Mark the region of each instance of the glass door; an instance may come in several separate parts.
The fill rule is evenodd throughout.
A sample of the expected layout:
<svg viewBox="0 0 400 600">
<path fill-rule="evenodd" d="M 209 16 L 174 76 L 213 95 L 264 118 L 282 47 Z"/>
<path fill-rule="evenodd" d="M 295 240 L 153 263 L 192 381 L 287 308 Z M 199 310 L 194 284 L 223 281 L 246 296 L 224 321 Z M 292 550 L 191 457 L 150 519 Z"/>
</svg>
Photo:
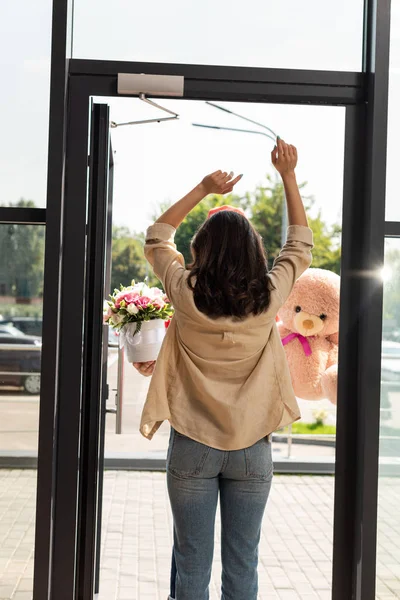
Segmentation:
<svg viewBox="0 0 400 600">
<path fill-rule="evenodd" d="M 108 396 L 107 375 L 108 340 L 108 327 L 102 325 L 103 298 L 110 286 L 113 161 L 110 136 L 109 117 L 109 109 L 107 105 L 93 103 L 91 110 L 91 122 L 89 168 L 89 184 L 87 220 L 86 272 L 82 395 L 82 426 L 80 450 L 80 465 L 77 546 L 78 550 L 77 561 L 76 592 L 78 598 L 91 598 L 98 592 L 101 530 L 100 532 L 103 489 L 104 437 L 106 401 Z"/>
<path fill-rule="evenodd" d="M 298 174 L 311 225 L 315 231 L 314 266 L 340 274 L 345 115 L 344 108 L 254 103 L 217 103 L 211 106 L 204 101 L 164 99 L 161 104 L 180 116 L 179 120 L 158 125 L 121 126 L 151 117 L 152 113 L 139 99 L 107 98 L 113 127 L 113 148 L 116 153 L 111 278 L 112 288 L 130 284 L 132 277 L 140 281 L 148 274 L 150 285 L 161 285 L 148 268 L 142 251 L 146 228 L 162 211 L 163 203 L 177 199 L 195 184 L 197 179 L 223 164 L 238 173 L 243 171 L 245 175 L 234 196 L 225 198 L 223 202 L 237 204 L 244 209 L 263 236 L 271 265 L 286 235 L 283 189 L 270 164 L 270 153 L 275 143 L 261 126 L 249 130 L 241 124 L 243 117 L 269 127 L 296 141 L 301 157 Z M 115 415 L 108 414 L 105 435 L 105 460 L 108 471 L 105 478 L 104 495 L 105 518 L 99 592 L 99 600 L 118 597 L 119 592 L 139 598 L 146 593 L 168 597 L 169 561 L 158 559 L 161 551 L 165 560 L 167 540 L 172 547 L 171 522 L 162 473 L 155 472 L 164 469 L 169 435 L 169 423 L 165 421 L 150 442 L 139 434 L 140 415 L 150 379 L 142 376 L 125 361 L 125 370 L 118 369 L 115 350 L 109 348 L 108 371 L 110 390 L 122 386 L 124 391 L 122 435 L 117 435 Z M 332 586 L 333 513 L 334 479 L 320 474 L 335 472 L 336 406 L 326 398 L 315 401 L 299 400 L 303 420 L 290 430 L 285 429 L 274 433 L 273 449 L 276 472 L 319 472 L 314 481 L 302 484 L 304 493 L 318 485 L 329 500 L 328 504 L 314 503 L 313 512 L 321 526 L 309 533 L 306 559 L 317 555 L 314 580 L 306 582 L 305 589 L 312 593 L 326 592 Z M 307 530 L 309 516 L 300 517 L 295 527 L 288 521 L 274 524 L 280 486 L 278 482 L 271 495 L 271 503 L 266 515 L 260 547 L 260 575 L 265 581 L 272 566 L 269 539 L 272 531 L 276 531 L 278 551 L 290 548 L 292 563 L 301 571 L 304 549 L 297 544 L 298 529 Z M 222 199 L 210 196 L 202 202 L 180 226 L 175 239 L 188 264 L 190 260 L 190 240 L 211 207 Z M 145 539 L 134 525 L 135 513 L 154 520 L 154 542 Z M 314 146 L 319 129 L 324 129 L 331 142 L 323 160 L 315 157 Z M 217 540 L 210 597 L 215 600 L 221 573 L 220 545 Z M 147 506 L 136 488 L 145 489 L 142 477 L 151 478 L 157 488 L 147 498 Z M 297 487 L 286 479 L 282 486 L 287 494 L 296 494 Z M 284 586 L 294 593 L 297 582 L 286 577 Z M 271 591 L 276 592 L 284 579 L 271 583 Z M 279 569 L 285 572 L 285 560 L 279 560 Z M 307 516 L 306 506 L 299 504 L 298 508 Z M 161 513 L 165 516 L 160 524 L 155 522 Z M 320 548 L 321 534 L 325 538 L 324 548 Z M 133 469 L 152 473 L 136 473 Z"/>
</svg>

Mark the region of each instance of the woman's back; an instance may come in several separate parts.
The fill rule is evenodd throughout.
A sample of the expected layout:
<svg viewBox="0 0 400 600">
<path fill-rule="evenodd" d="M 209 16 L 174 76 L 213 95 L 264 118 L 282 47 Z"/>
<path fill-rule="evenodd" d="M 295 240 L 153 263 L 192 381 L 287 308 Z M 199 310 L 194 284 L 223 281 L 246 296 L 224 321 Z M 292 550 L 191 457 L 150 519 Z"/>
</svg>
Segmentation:
<svg viewBox="0 0 400 600">
<path fill-rule="evenodd" d="M 241 319 L 231 316 L 213 317 L 197 308 L 194 292 L 187 283 L 192 271 L 185 269 L 183 257 L 177 250 L 173 240 L 176 229 L 167 223 L 155 223 L 147 232 L 145 254 L 164 286 L 175 308 L 175 315 L 167 332 L 152 379 L 142 416 L 140 430 L 145 437 L 151 438 L 164 419 L 168 419 L 174 429 L 204 444 L 224 450 L 232 450 L 249 446 L 262 437 L 300 417 L 299 411 L 292 388 L 285 356 L 275 322 L 277 311 L 289 294 L 295 281 L 311 262 L 312 234 L 308 228 L 300 226 L 289 226 L 287 241 L 268 276 L 269 296 L 268 306 L 259 314 L 250 313 Z"/>
</svg>

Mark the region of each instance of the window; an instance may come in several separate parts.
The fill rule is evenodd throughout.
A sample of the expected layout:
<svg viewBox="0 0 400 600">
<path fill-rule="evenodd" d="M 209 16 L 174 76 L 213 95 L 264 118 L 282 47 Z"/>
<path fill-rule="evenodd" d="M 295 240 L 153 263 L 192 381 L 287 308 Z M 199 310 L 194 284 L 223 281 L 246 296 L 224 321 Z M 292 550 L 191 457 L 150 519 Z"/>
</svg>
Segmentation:
<svg viewBox="0 0 400 600">
<path fill-rule="evenodd" d="M 108 0 L 75 0 L 74 11 L 73 58 L 157 62 L 226 65 L 280 68 L 360 71 L 362 55 L 363 0 L 338 0 L 334 3 L 321 2 L 317 0 L 270 2 L 251 0 L 244 4 L 240 0 L 191 2 L 186 0 L 141 2 L 113 1 L 111 10 Z"/>
<path fill-rule="evenodd" d="M 17 317 L 42 319 L 42 296 L 44 265 L 44 226 L 0 224 L 0 274 L 6 283 L 0 287 L 0 457 L 6 455 L 9 460 L 22 455 L 30 461 L 37 455 L 40 391 L 41 337 L 28 335 L 18 328 Z M 0 563 L 0 596 L 6 598 L 27 597 L 32 589 L 33 557 L 33 544 L 35 524 L 36 470 L 2 469 L 0 473 L 0 488 L 2 492 L 2 521 L 3 525 L 1 542 L 2 556 Z"/>
<path fill-rule="evenodd" d="M 38 3 L 33 3 L 28 0 L 20 0 L 12 3 L 2 2 L 0 8 L 0 65 L 5 84 L 0 97 L 0 108 L 2 116 L 2 143 L 0 149 L 0 205 L 24 205 L 28 204 L 43 207 L 46 202 L 47 157 L 48 137 L 51 31 L 52 0 L 43 0 Z"/>
<path fill-rule="evenodd" d="M 400 221 L 400 205 L 398 201 L 398 140 L 400 133 L 400 113 L 398 109 L 400 102 L 400 4 L 393 1 L 391 11 L 391 33 L 390 56 L 389 87 L 388 137 L 387 154 L 387 178 L 386 201 L 386 220 L 391 221 Z"/>
<path fill-rule="evenodd" d="M 400 561 L 400 514 L 398 508 L 400 501 L 400 480 L 399 476 L 400 454 L 400 305 L 400 239 L 387 239 L 385 247 L 385 269 L 382 354 L 381 385 L 380 434 L 378 520 L 377 581 L 378 594 L 390 598 L 398 598 L 400 586 L 400 575 L 398 566 Z"/>
</svg>

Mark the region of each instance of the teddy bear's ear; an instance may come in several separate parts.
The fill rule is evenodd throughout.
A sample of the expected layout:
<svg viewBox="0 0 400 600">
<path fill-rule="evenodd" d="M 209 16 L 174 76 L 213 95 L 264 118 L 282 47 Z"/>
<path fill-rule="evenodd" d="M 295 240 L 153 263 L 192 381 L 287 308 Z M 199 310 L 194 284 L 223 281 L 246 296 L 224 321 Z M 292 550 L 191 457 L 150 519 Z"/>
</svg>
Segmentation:
<svg viewBox="0 0 400 600">
<path fill-rule="evenodd" d="M 334 333 L 328 336 L 327 337 L 326 339 L 332 343 L 338 345 L 339 341 L 339 333 L 337 332 L 338 333 Z"/>
</svg>

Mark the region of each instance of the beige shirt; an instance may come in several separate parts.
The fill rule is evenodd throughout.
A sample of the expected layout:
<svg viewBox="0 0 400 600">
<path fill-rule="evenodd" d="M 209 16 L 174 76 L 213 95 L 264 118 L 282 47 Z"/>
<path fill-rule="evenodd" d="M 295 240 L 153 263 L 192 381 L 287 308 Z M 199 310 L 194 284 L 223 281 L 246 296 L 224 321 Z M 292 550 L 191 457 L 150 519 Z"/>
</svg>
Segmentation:
<svg viewBox="0 0 400 600">
<path fill-rule="evenodd" d="M 165 419 L 178 431 L 199 442 L 220 450 L 234 450 L 248 447 L 272 432 L 299 419 L 300 412 L 293 390 L 285 354 L 277 328 L 275 318 L 279 309 L 289 295 L 296 280 L 311 265 L 312 232 L 308 227 L 289 226 L 287 241 L 269 273 L 272 288 L 269 308 L 259 316 L 250 315 L 240 322 L 228 317 L 213 319 L 196 309 L 193 294 L 187 284 L 188 271 L 185 267 L 183 256 L 177 250 L 174 241 L 175 229 L 170 224 L 156 223 L 148 228 L 146 236 L 145 255 L 162 284 L 175 309 L 175 313 L 165 337 L 150 384 L 141 419 L 140 432 L 150 440 Z"/>
</svg>

